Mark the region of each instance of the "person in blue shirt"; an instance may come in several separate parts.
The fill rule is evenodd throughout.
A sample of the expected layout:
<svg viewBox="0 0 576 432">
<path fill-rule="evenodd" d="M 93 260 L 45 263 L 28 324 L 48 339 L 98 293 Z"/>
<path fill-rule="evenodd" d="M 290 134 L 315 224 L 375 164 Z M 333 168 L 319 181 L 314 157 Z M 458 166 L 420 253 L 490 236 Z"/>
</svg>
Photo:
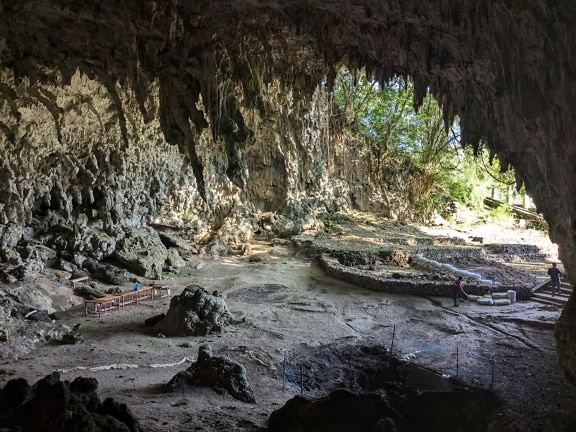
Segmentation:
<svg viewBox="0 0 576 432">
<path fill-rule="evenodd" d="M 562 276 L 562 272 L 557 268 L 557 264 L 553 262 L 552 267 L 549 268 L 547 272 L 551 279 L 552 291 L 552 296 L 555 296 L 556 292 L 560 293 L 560 279 Z"/>
</svg>

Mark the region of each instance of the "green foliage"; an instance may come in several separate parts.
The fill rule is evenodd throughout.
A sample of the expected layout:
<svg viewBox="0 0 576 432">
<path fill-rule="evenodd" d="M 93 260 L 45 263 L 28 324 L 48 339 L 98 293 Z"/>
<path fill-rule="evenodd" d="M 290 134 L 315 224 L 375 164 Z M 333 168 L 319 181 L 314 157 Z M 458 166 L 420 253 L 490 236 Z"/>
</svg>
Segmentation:
<svg viewBox="0 0 576 432">
<path fill-rule="evenodd" d="M 495 184 L 507 190 L 514 185 L 514 171 L 503 172 L 497 159 L 492 160 L 484 151 L 476 158 L 469 149 L 463 150 L 459 141 L 460 130 L 457 118 L 453 124 L 446 124 L 442 109 L 430 93 L 426 94 L 418 111 L 413 108 L 413 82 L 396 77 L 386 83 L 378 83 L 366 76 L 365 72 L 342 69 L 335 83 L 333 98 L 346 119 L 345 125 L 361 136 L 374 155 L 375 177 L 383 185 L 389 185 L 393 176 L 402 176 L 402 183 L 394 185 L 396 190 L 401 190 L 410 208 L 410 213 L 426 221 L 436 213 L 443 213 L 455 201 L 474 207 L 482 206 L 483 199 Z"/>
<path fill-rule="evenodd" d="M 198 215 L 195 213 L 190 209 L 184 209 L 181 214 L 181 218 L 184 223 L 188 225 L 192 225 L 197 222 L 198 222 Z"/>
<path fill-rule="evenodd" d="M 495 221 L 500 221 L 500 222 L 509 220 L 513 218 L 513 213 L 512 209 L 508 206 L 504 205 L 500 205 L 492 210 L 490 213 L 491 218 Z"/>
</svg>

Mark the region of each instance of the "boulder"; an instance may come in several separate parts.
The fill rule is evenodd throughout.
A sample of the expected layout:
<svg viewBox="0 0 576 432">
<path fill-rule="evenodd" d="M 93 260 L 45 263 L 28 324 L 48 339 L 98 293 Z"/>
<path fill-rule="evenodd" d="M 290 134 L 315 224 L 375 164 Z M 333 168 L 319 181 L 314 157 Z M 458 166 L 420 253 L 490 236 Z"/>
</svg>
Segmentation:
<svg viewBox="0 0 576 432">
<path fill-rule="evenodd" d="M 93 277 L 102 281 L 109 284 L 116 285 L 121 285 L 129 281 L 129 277 L 128 273 L 124 270 L 114 266 L 107 264 L 103 264 L 91 259 L 87 259 L 84 264 L 84 267 L 91 273 Z"/>
<path fill-rule="evenodd" d="M 188 241 L 180 237 L 176 232 L 165 230 L 157 230 L 160 238 L 163 244 L 168 248 L 175 248 L 180 249 L 185 252 L 194 253 L 194 246 Z"/>
<path fill-rule="evenodd" d="M 121 288 L 119 287 L 113 287 L 106 289 L 105 293 L 106 292 L 108 294 L 118 294 L 122 292 Z"/>
<path fill-rule="evenodd" d="M 58 262 L 58 255 L 57 251 L 46 246 L 42 245 L 28 245 L 18 249 L 21 256 L 25 259 L 31 258 L 35 258 L 43 262 L 48 266 L 51 267 L 55 266 Z"/>
<path fill-rule="evenodd" d="M 9 250 L 15 247 L 20 241 L 24 234 L 22 225 L 9 223 L 10 224 L 4 225 L 0 224 L 0 250 Z"/>
<path fill-rule="evenodd" d="M 143 227 L 141 228 L 132 228 L 126 232 L 126 237 L 117 244 L 115 255 L 118 260 L 125 266 L 137 274 L 146 278 L 154 278 L 154 273 L 153 264 L 158 269 L 162 269 L 168 256 L 168 252 L 156 231 L 150 227 Z"/>
<path fill-rule="evenodd" d="M 73 329 L 63 334 L 62 339 L 59 341 L 63 344 L 76 344 L 84 342 L 84 338 L 80 331 L 79 330 L 79 325 L 76 325 Z"/>
<path fill-rule="evenodd" d="M 235 398 L 243 402 L 254 403 L 256 402 L 253 390 L 247 382 L 246 371 L 244 367 L 238 363 L 226 358 L 218 357 L 213 357 L 210 345 L 202 345 L 199 349 L 197 361 L 190 366 L 187 370 L 179 373 L 172 378 L 168 384 L 169 388 L 174 391 L 182 388 L 186 386 L 210 387 L 220 393 L 228 393 Z"/>
<path fill-rule="evenodd" d="M 96 379 L 78 377 L 71 384 L 67 381 L 62 382 L 58 373 L 54 372 L 31 386 L 22 378 L 9 381 L 1 392 L 0 405 L 0 410 L 3 414 L 0 418 L 0 428 L 8 430 L 36 431 L 49 432 L 73 431 L 140 432 L 140 424 L 125 404 L 121 404 L 109 399 L 101 403 L 96 391 L 98 386 Z"/>
<path fill-rule="evenodd" d="M 106 294 L 102 291 L 89 285 L 84 285 L 77 287 L 75 290 L 75 294 L 76 294 L 86 299 L 88 299 L 101 298 L 106 296 Z"/>
<path fill-rule="evenodd" d="M 58 265 L 58 269 L 72 274 L 74 272 L 75 268 L 75 266 L 71 263 L 65 260 L 61 259 L 60 258 Z"/>
<path fill-rule="evenodd" d="M 219 332 L 227 325 L 232 322 L 233 318 L 222 298 L 210 294 L 200 286 L 192 285 L 185 288 L 181 294 L 172 298 L 169 309 L 164 319 L 154 326 L 154 331 L 170 336 L 195 336 L 206 335 L 215 332 Z"/>
<path fill-rule="evenodd" d="M 272 413 L 269 420 L 269 430 L 276 432 L 303 432 L 325 430 L 370 431 L 388 429 L 381 429 L 383 423 L 382 420 L 388 418 L 395 424 L 401 417 L 396 410 L 391 407 L 384 396 L 377 394 L 356 394 L 346 390 L 335 390 L 330 395 L 317 399 L 312 399 L 298 395 L 291 399 L 281 408 Z"/>
<path fill-rule="evenodd" d="M 156 315 L 149 318 L 144 321 L 144 325 L 148 327 L 152 327 L 154 326 L 165 318 L 166 315 L 163 313 Z"/>
<path fill-rule="evenodd" d="M 83 246 L 82 251 L 91 257 L 98 260 L 102 260 L 113 255 L 116 247 L 116 240 L 111 236 L 102 231 L 93 229 L 90 229 L 86 231 L 85 230 L 82 239 L 84 247 Z"/>
<path fill-rule="evenodd" d="M 45 238 L 45 243 L 53 249 L 63 252 L 65 251 L 72 255 L 83 255 L 98 260 L 102 260 L 113 255 L 116 247 L 116 239 L 102 230 L 81 225 L 77 225 L 73 228 L 63 225 L 52 226 L 49 233 Z"/>
<path fill-rule="evenodd" d="M 172 267 L 178 268 L 183 267 L 186 265 L 185 261 L 183 260 L 178 252 L 178 250 L 174 248 L 171 248 L 167 250 L 167 255 L 166 262 L 167 266 Z"/>
</svg>

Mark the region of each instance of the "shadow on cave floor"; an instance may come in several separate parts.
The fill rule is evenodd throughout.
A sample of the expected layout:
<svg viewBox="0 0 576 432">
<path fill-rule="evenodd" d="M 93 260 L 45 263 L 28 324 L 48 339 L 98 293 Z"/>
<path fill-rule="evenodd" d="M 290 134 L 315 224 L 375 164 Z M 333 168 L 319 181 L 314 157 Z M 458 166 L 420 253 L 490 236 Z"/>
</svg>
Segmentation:
<svg viewBox="0 0 576 432">
<path fill-rule="evenodd" d="M 276 366 L 280 380 L 284 374 L 285 384 L 308 397 L 320 398 L 336 390 L 344 389 L 359 394 L 374 392 L 382 395 L 395 410 L 405 419 L 398 422 L 399 430 L 440 431 L 447 427 L 463 427 L 469 431 L 574 431 L 576 423 L 566 415 L 575 399 L 568 399 L 558 394 L 558 373 L 547 369 L 543 360 L 542 370 L 530 371 L 525 356 L 542 355 L 530 350 L 498 360 L 498 369 L 503 367 L 511 369 L 504 371 L 496 369 L 493 378 L 489 372 L 476 374 L 465 373 L 457 377 L 446 375 L 390 355 L 385 346 L 357 344 L 350 340 L 335 344 L 324 344 L 317 346 L 302 344 L 285 353 L 284 361 Z M 463 408 L 467 413 L 457 426 L 443 426 L 442 421 L 431 418 L 447 416 L 450 409 L 438 392 L 454 392 L 459 392 L 457 398 L 459 406 L 454 412 Z M 426 412 L 433 413 L 430 419 L 420 418 L 427 426 L 415 427 L 408 418 L 414 414 L 409 408 L 423 393 L 432 392 L 438 396 L 428 398 Z M 549 380 L 550 386 L 547 390 L 540 388 L 542 381 L 529 383 L 530 377 L 535 374 L 543 374 L 544 381 Z M 301 422 L 302 431 L 329 430 L 330 420 L 326 419 L 326 428 L 313 429 L 306 425 L 306 415 Z M 330 404 L 330 398 L 322 400 L 319 416 L 324 415 Z M 352 420 L 339 412 L 331 412 L 330 417 L 343 415 L 342 424 Z M 531 407 L 530 412 L 526 411 L 527 402 Z M 516 403 L 514 393 L 519 394 Z M 299 415 L 293 412 L 289 416 Z M 502 351 L 502 345 L 497 350 Z"/>
</svg>

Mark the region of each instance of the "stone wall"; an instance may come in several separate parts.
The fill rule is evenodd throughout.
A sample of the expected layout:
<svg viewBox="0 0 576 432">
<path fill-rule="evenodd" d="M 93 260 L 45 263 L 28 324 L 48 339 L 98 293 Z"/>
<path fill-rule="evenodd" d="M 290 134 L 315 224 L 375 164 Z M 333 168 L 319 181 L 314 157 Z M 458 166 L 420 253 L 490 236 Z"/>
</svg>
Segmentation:
<svg viewBox="0 0 576 432">
<path fill-rule="evenodd" d="M 352 283 L 356 285 L 376 291 L 399 294 L 406 294 L 422 296 L 450 296 L 451 292 L 452 282 L 431 280 L 427 281 L 387 278 L 372 274 L 368 271 L 340 264 L 337 258 L 333 258 L 323 254 L 320 258 L 320 263 L 322 267 L 329 276 Z M 532 296 L 532 292 L 530 288 L 525 286 L 505 286 L 501 285 L 492 292 L 505 292 L 509 290 L 516 290 L 518 300 L 527 300 Z M 487 287 L 478 285 L 466 285 L 465 290 L 468 294 L 477 295 L 484 295 Z"/>
</svg>

